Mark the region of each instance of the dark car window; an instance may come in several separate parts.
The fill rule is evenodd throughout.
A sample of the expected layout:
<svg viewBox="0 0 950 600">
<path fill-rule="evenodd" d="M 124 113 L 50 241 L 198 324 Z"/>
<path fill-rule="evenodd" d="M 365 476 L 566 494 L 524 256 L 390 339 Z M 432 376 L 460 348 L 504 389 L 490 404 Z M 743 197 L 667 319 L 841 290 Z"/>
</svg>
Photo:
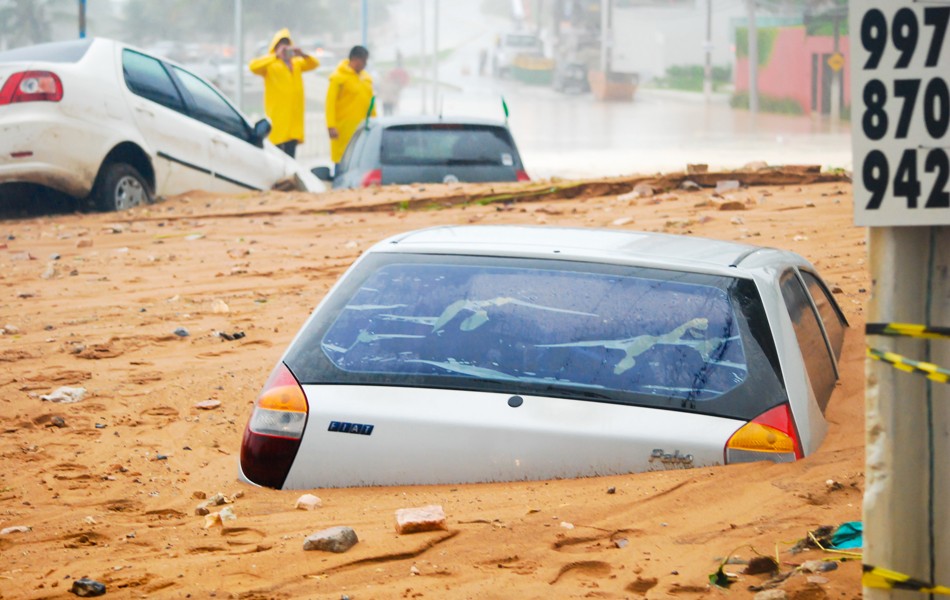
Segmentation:
<svg viewBox="0 0 950 600">
<path fill-rule="evenodd" d="M 123 70 L 127 86 L 135 94 L 164 106 L 180 112 L 185 110 L 183 101 L 170 76 L 161 62 L 154 58 L 129 50 L 123 50 L 122 57 Z"/>
<path fill-rule="evenodd" d="M 85 55 L 93 41 L 92 37 L 85 39 L 63 42 L 56 42 L 18 48 L 0 52 L 0 62 L 21 62 L 25 61 L 34 62 L 73 63 L 80 61 Z"/>
<path fill-rule="evenodd" d="M 194 102 L 194 116 L 199 120 L 213 127 L 246 141 L 249 139 L 249 128 L 243 117 L 221 97 L 219 93 L 208 84 L 196 76 L 177 67 L 173 67 L 176 75 Z"/>
<path fill-rule="evenodd" d="M 381 164 L 394 166 L 417 165 L 484 165 L 520 168 L 510 133 L 504 127 L 473 125 L 435 124 L 388 127 L 383 131 L 381 146 Z"/>
<path fill-rule="evenodd" d="M 836 358 L 840 358 L 843 346 L 846 323 L 837 304 L 821 280 L 814 275 L 805 271 L 800 272 L 817 308 Z"/>
<path fill-rule="evenodd" d="M 816 314 L 812 306 L 807 292 L 794 272 L 784 274 L 781 283 L 782 294 L 793 324 L 806 369 L 818 403 L 823 412 L 826 407 L 836 383 L 835 368 Z"/>
<path fill-rule="evenodd" d="M 541 260 L 399 255 L 375 255 L 363 261 L 328 308 L 311 321 L 288 355 L 287 364 L 302 383 L 339 383 L 486 390 L 643 405 L 750 419 L 785 399 L 784 387 L 768 356 L 775 352 L 753 283 L 732 278 L 640 268 Z"/>
</svg>

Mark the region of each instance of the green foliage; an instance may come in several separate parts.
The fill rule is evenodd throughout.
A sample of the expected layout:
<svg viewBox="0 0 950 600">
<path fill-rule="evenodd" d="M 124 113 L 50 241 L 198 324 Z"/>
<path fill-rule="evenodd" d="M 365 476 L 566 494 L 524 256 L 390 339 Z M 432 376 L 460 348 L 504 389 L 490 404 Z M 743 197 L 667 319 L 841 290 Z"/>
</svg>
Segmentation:
<svg viewBox="0 0 950 600">
<path fill-rule="evenodd" d="M 761 111 L 773 113 L 793 115 L 800 115 L 804 114 L 804 110 L 800 103 L 795 99 L 786 97 L 774 97 L 762 94 L 759 94 L 759 107 Z M 746 92 L 737 92 L 732 97 L 729 104 L 734 108 L 749 109 L 749 94 Z"/>
<path fill-rule="evenodd" d="M 687 91 L 702 91 L 703 89 L 705 75 L 704 66 L 700 65 L 675 65 L 667 68 L 665 76 L 658 78 L 653 82 L 659 87 Z M 732 82 L 732 73 L 731 66 L 713 66 L 712 71 L 713 89 Z"/>
<path fill-rule="evenodd" d="M 757 28 L 758 52 L 758 64 L 765 67 L 770 61 L 776 39 L 780 28 L 774 27 L 768 27 L 764 28 Z M 738 58 L 748 58 L 748 27 L 740 27 L 736 29 L 736 53 Z"/>
</svg>

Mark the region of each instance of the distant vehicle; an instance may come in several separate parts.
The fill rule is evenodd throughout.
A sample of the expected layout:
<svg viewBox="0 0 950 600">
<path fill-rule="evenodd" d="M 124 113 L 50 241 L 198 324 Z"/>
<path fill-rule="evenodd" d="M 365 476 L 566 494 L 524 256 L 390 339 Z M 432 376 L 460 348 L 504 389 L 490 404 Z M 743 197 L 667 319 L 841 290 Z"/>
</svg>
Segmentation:
<svg viewBox="0 0 950 600">
<path fill-rule="evenodd" d="M 492 60 L 492 74 L 496 77 L 506 77 L 510 75 L 515 65 L 515 61 L 521 54 L 533 57 L 543 57 L 544 49 L 543 41 L 536 35 L 522 33 L 508 33 L 498 36 Z"/>
<path fill-rule="evenodd" d="M 399 116 L 372 119 L 353 136 L 332 179 L 333 188 L 353 188 L 392 184 L 529 181 L 511 133 L 504 122 L 483 119 Z M 324 167 L 313 170 L 316 176 L 331 181 L 330 169 Z"/>
<path fill-rule="evenodd" d="M 501 226 L 454 227 L 409 232 L 380 242 L 362 255 L 318 306 L 277 365 L 256 402 L 242 440 L 240 479 L 264 486 L 285 489 L 527 480 L 590 476 L 760 461 L 789 462 L 815 452 L 827 432 L 825 410 L 835 386 L 847 323 L 826 285 L 807 261 L 792 252 L 690 237 L 611 230 Z"/>
<path fill-rule="evenodd" d="M 223 192 L 269 189 L 277 185 L 318 192 L 326 188 L 316 177 L 267 141 L 270 125 L 265 119 L 253 125 L 213 86 L 181 66 L 108 39 L 96 38 L 39 45 L 0 52 L 0 185 L 7 183 L 40 185 L 80 199 L 90 197 L 100 210 L 120 210 L 151 201 L 155 196 L 176 194 L 196 189 Z"/>
<path fill-rule="evenodd" d="M 555 90 L 562 92 L 587 93 L 590 89 L 588 79 L 588 70 L 586 65 L 578 62 L 564 63 L 559 62 L 554 69 L 553 80 L 552 85 Z"/>
</svg>

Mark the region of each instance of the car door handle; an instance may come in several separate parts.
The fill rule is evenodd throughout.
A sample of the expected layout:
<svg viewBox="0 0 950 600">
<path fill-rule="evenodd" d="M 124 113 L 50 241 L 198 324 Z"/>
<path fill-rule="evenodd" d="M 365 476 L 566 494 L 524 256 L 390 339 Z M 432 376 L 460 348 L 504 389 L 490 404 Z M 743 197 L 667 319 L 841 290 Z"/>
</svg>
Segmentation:
<svg viewBox="0 0 950 600">
<path fill-rule="evenodd" d="M 230 146 L 229 145 L 225 139 L 220 137 L 213 137 L 212 140 L 213 143 L 219 145 L 226 147 Z"/>
<path fill-rule="evenodd" d="M 139 106 L 135 106 L 135 110 L 150 117 L 155 117 L 154 112 L 151 111 L 146 108 Z"/>
</svg>

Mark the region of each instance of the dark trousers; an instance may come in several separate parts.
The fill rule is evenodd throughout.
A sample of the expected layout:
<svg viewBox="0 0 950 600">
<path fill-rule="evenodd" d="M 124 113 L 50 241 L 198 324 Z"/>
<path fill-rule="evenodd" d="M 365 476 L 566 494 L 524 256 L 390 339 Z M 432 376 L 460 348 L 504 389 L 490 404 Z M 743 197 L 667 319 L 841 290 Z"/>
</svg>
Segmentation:
<svg viewBox="0 0 950 600">
<path fill-rule="evenodd" d="M 290 140 L 276 145 L 277 147 L 291 157 L 295 157 L 296 148 L 298 144 L 298 140 Z"/>
</svg>

